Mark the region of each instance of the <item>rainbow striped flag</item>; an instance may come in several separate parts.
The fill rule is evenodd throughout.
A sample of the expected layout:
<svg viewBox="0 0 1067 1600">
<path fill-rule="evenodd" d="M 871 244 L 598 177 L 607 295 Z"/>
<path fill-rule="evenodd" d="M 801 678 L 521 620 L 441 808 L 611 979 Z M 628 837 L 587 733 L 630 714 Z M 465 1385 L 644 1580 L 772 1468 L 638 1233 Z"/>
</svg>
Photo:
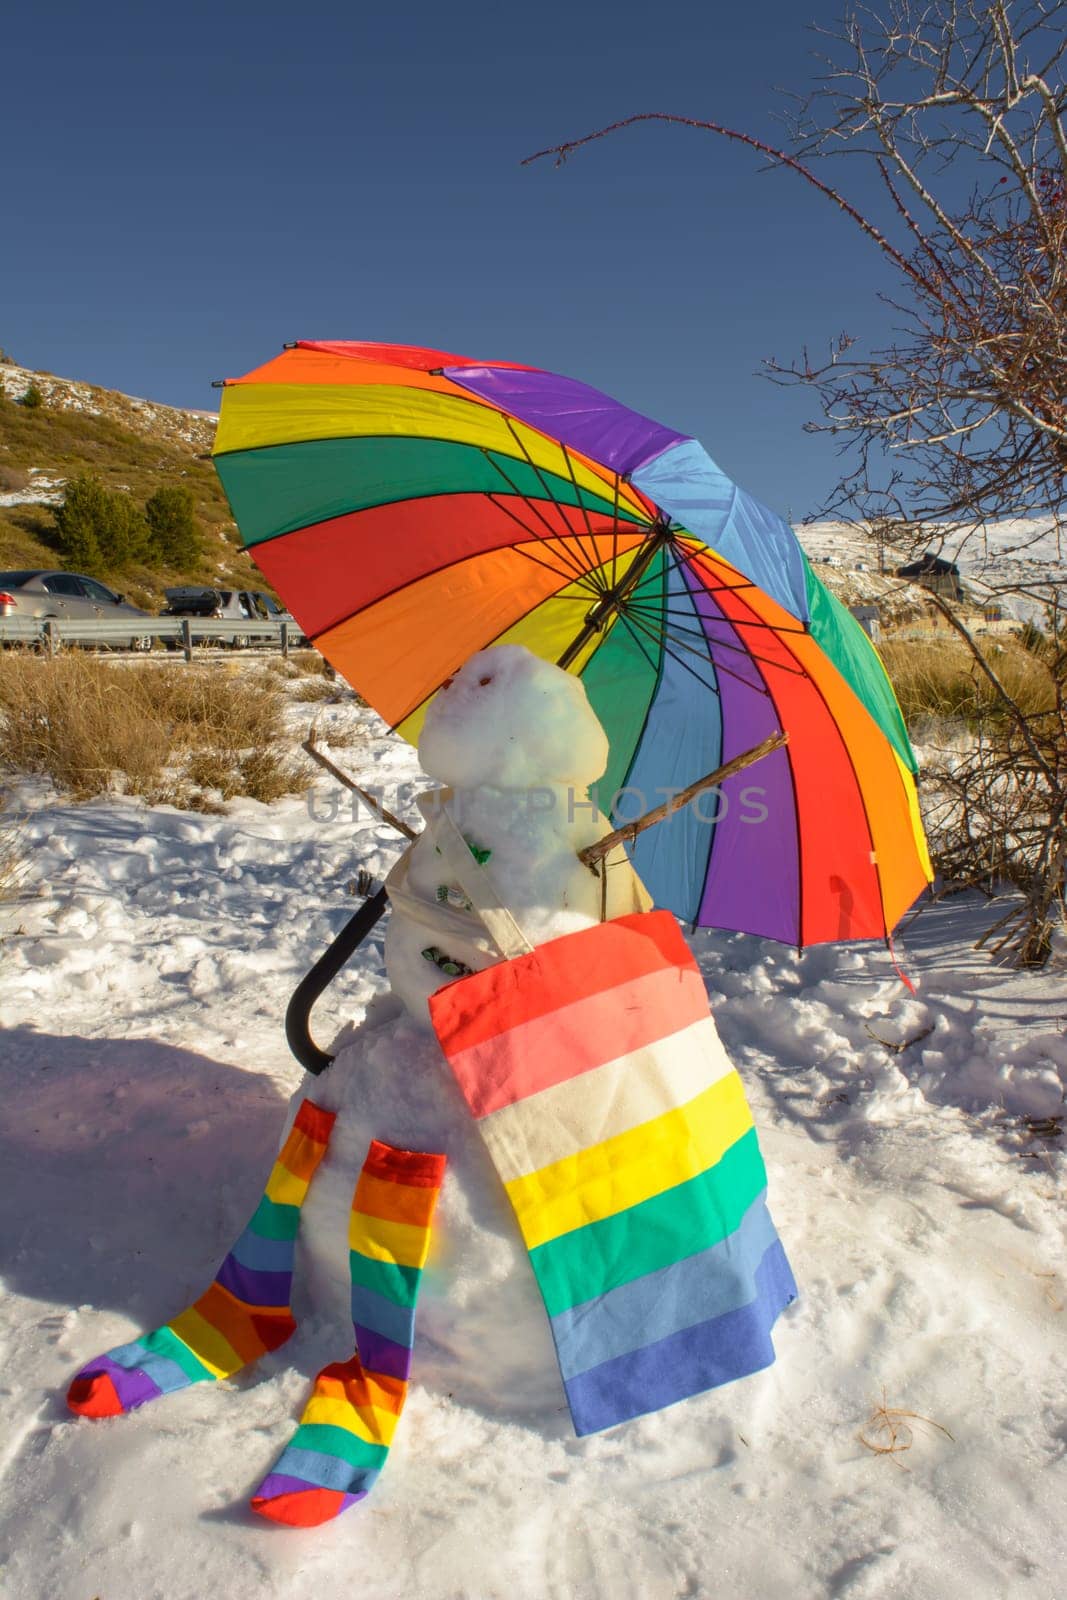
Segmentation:
<svg viewBox="0 0 1067 1600">
<path fill-rule="evenodd" d="M 780 1311 L 796 1297 L 796 1284 L 766 1206 L 766 1174 L 741 1081 L 725 1055 L 710 1014 L 703 979 L 672 914 L 662 911 L 622 917 L 570 935 L 448 985 L 429 1001 L 434 1028 L 511 1200 L 548 1313 L 575 1432 L 592 1433 L 760 1370 L 775 1360 L 770 1331 Z"/>
</svg>

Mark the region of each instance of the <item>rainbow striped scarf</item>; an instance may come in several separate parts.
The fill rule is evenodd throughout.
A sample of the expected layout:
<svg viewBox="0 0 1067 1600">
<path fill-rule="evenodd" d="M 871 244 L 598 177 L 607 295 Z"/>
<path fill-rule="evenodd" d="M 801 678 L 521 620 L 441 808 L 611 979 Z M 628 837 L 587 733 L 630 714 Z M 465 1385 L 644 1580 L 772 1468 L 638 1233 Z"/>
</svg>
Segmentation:
<svg viewBox="0 0 1067 1600">
<path fill-rule="evenodd" d="M 588 1434 L 762 1369 L 775 1360 L 769 1332 L 781 1310 L 796 1297 L 796 1284 L 765 1204 L 766 1175 L 743 1086 L 719 1043 L 699 970 L 671 913 L 657 912 L 622 917 L 567 936 L 446 986 L 429 1001 L 433 1026 L 510 1197 L 549 1316 L 576 1433 Z"/>
</svg>

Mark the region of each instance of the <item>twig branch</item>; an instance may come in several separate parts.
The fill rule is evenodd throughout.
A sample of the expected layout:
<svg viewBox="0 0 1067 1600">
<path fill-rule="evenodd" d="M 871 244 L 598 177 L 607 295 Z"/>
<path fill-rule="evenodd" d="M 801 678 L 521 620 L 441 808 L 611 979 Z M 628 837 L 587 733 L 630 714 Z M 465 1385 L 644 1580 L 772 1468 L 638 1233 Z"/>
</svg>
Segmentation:
<svg viewBox="0 0 1067 1600">
<path fill-rule="evenodd" d="M 646 112 L 634 114 L 589 134 L 537 152 L 523 159 L 520 164 L 524 166 L 549 156 L 556 156 L 556 166 L 563 164 L 571 153 L 584 145 L 640 122 L 656 121 L 679 125 L 713 133 L 756 150 L 774 162 L 793 170 L 848 215 L 906 275 L 919 282 L 922 276 L 912 263 L 897 250 L 879 229 L 833 187 L 824 183 L 801 161 L 753 136 L 708 120 L 696 119 L 664 112 Z"/>
<path fill-rule="evenodd" d="M 696 781 L 658 806 L 579 851 L 579 858 L 592 869 L 620 844 L 632 842 L 638 835 L 689 804 L 696 796 L 786 745 L 789 739 L 788 733 L 779 732 Z"/>
<path fill-rule="evenodd" d="M 347 788 L 359 796 L 371 812 L 410 840 L 419 836 L 416 831 L 390 811 L 368 791 L 359 785 L 321 750 L 315 741 L 316 729 L 314 724 L 309 732 L 309 736 L 302 746 L 306 753 L 321 767 Z"/>
<path fill-rule="evenodd" d="M 934 1025 L 930 1024 L 915 1034 L 908 1038 L 896 1041 L 887 1039 L 873 1029 L 868 1022 L 864 1022 L 864 1029 L 871 1038 L 891 1053 L 900 1054 L 930 1036 L 934 1031 Z"/>
<path fill-rule="evenodd" d="M 928 597 L 964 642 L 979 668 L 991 684 L 1002 703 L 1009 712 L 1036 765 L 1049 782 L 1054 785 L 1056 781 L 1056 776 L 1035 741 L 1026 716 L 1016 701 L 1011 695 L 967 629 L 944 599 L 933 590 L 929 590 Z"/>
</svg>

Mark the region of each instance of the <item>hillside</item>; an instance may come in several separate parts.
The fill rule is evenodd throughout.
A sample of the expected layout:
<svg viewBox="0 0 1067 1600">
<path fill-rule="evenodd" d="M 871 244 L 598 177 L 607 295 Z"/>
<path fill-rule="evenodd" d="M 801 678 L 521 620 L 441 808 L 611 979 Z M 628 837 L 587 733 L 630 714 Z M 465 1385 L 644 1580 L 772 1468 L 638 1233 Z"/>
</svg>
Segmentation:
<svg viewBox="0 0 1067 1600">
<path fill-rule="evenodd" d="M 141 505 L 158 487 L 180 484 L 192 490 L 203 535 L 203 556 L 195 570 L 166 572 L 143 565 L 117 573 L 94 573 L 152 611 L 159 608 L 163 587 L 187 580 L 267 587 L 242 547 L 210 459 L 216 419 L 214 414 L 182 410 L 0 361 L 0 559 L 0 569 L 63 564 L 53 542 L 51 507 L 62 499 L 65 481 L 82 473 L 94 474 L 111 490 L 127 490 Z M 33 410 L 18 403 L 32 381 L 44 402 Z"/>
<path fill-rule="evenodd" d="M 940 553 L 958 563 L 968 602 L 959 609 L 963 618 L 980 628 L 983 607 L 999 601 L 1008 620 L 1043 620 L 1040 586 L 1050 583 L 1067 584 L 1067 552 L 1053 519 L 1009 519 L 985 527 L 977 538 L 946 527 Z M 923 588 L 895 577 L 896 567 L 915 558 L 915 550 L 907 545 L 885 547 L 885 574 L 879 572 L 879 554 L 875 541 L 857 524 L 826 521 L 800 525 L 795 531 L 822 582 L 846 605 L 878 605 L 884 628 L 895 629 L 930 617 L 930 607 Z M 1032 591 L 1032 597 L 1009 592 L 1014 589 Z"/>
</svg>

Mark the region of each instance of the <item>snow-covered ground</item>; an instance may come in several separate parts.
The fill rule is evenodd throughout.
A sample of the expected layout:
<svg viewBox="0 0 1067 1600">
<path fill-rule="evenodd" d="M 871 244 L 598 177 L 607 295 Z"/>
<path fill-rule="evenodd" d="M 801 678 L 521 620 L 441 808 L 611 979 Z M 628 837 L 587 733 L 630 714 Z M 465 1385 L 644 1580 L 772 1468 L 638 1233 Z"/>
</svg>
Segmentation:
<svg viewBox="0 0 1067 1600">
<path fill-rule="evenodd" d="M 166 1319 L 201 1291 L 257 1201 L 300 1072 L 287 1051 L 281 1025 L 290 990 L 356 905 L 348 888 L 361 867 L 381 879 L 401 841 L 322 780 L 314 801 L 233 802 L 222 817 L 181 813 L 122 798 L 72 807 L 37 785 L 19 791 L 30 872 L 21 897 L 0 909 L 4 1297 L 0 1301 L 0 1591 L 7 1600 L 349 1600 L 621 1600 L 987 1600 L 1060 1600 L 1067 1591 L 1067 1258 L 1064 1247 L 1064 1139 L 1051 1137 L 1067 1088 L 1067 970 L 1015 975 L 970 948 L 989 907 L 957 898 L 905 924 L 897 949 L 919 991 L 909 995 L 880 947 L 824 947 L 804 953 L 731 934 L 694 937 L 721 1032 L 746 1082 L 770 1170 L 772 1208 L 802 1291 L 776 1328 L 777 1365 L 758 1376 L 591 1439 L 573 1437 L 524 1253 L 437 1052 L 386 996 L 380 926 L 315 1015 L 319 1039 L 360 1027 L 368 1118 L 438 1125 L 458 1186 L 421 1301 L 413 1390 L 386 1471 L 368 1501 L 320 1530 L 293 1533 L 254 1519 L 244 1503 L 287 1439 L 317 1366 L 350 1353 L 343 1304 L 317 1298 L 293 1342 L 229 1384 L 197 1386 L 113 1422 L 74 1421 L 61 1398 L 71 1375 L 90 1356 Z M 399 786 L 417 777 L 413 755 L 365 712 L 347 704 L 319 713 L 326 738 L 344 723 L 359 739 L 337 755 L 396 805 Z M 869 1417 L 884 1403 L 933 1420 L 912 1422 L 912 1448 L 892 1458 L 864 1447 L 888 1441 Z M 334 1216 L 328 1184 L 308 1201 L 305 1265 L 314 1265 Z"/>
</svg>

